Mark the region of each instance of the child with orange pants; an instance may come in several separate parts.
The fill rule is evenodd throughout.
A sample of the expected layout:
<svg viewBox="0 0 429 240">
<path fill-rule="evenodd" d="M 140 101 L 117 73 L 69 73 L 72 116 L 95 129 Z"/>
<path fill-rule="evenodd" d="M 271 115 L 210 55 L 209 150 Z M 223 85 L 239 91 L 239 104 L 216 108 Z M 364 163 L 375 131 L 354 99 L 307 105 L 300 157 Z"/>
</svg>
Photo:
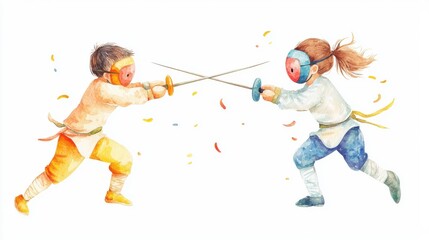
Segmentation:
<svg viewBox="0 0 429 240">
<path fill-rule="evenodd" d="M 112 173 L 110 185 L 105 197 L 106 203 L 117 203 L 130 206 L 132 202 L 122 195 L 121 191 L 127 177 L 130 173 L 132 165 L 132 157 L 129 151 L 123 146 L 105 135 L 102 129 L 111 113 L 119 106 L 124 107 L 133 104 L 143 104 L 150 100 L 160 98 L 165 95 L 166 90 L 162 81 L 157 81 L 141 83 L 131 83 L 135 72 L 135 66 L 132 51 L 113 44 L 108 43 L 96 47 L 90 57 L 90 70 L 97 78 L 90 83 L 78 105 L 62 123 L 55 120 L 49 115 L 49 120 L 62 129 L 57 134 L 49 138 L 41 139 L 46 141 L 58 138 L 56 150 L 51 162 L 47 165 L 44 172 L 37 176 L 23 194 L 18 195 L 15 199 L 15 206 L 20 213 L 29 214 L 28 201 L 49 187 L 52 183 L 56 184 L 66 179 L 81 163 L 85 158 L 89 158 L 109 163 L 109 169 Z"/>
</svg>

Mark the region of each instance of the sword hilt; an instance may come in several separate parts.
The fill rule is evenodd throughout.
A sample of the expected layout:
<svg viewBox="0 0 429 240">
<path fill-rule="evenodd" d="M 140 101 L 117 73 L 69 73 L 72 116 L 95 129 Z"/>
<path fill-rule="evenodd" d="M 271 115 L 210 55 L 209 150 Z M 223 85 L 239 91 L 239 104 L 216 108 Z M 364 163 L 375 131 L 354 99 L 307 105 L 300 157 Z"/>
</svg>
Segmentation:
<svg viewBox="0 0 429 240">
<path fill-rule="evenodd" d="M 252 91 L 252 99 L 257 102 L 260 98 L 260 94 L 264 91 L 261 87 L 261 80 L 260 78 L 256 78 L 253 84 Z"/>
<path fill-rule="evenodd" d="M 174 92 L 174 86 L 172 78 L 168 75 L 167 75 L 165 79 L 167 91 L 169 96 L 172 96 Z"/>
<path fill-rule="evenodd" d="M 261 88 L 261 80 L 260 78 L 256 78 L 253 84 L 253 87 L 251 88 L 246 86 L 230 83 L 228 84 L 230 84 L 241 87 L 251 89 L 252 91 L 252 99 L 257 102 L 260 98 L 260 94 L 263 93 L 264 89 Z M 167 83 L 163 86 L 167 88 L 168 95 L 171 96 L 173 95 L 174 91 L 174 86 L 175 86 L 171 77 L 172 76 L 166 75 L 165 82 Z M 222 81 L 222 82 L 227 83 L 227 82 Z"/>
</svg>

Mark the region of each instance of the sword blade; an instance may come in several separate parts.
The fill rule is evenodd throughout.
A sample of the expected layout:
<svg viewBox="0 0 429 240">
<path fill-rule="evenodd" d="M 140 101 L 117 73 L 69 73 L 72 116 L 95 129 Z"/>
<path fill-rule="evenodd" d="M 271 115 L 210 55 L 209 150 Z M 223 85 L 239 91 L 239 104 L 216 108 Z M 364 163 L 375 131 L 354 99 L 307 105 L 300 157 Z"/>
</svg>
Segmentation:
<svg viewBox="0 0 429 240">
<path fill-rule="evenodd" d="M 175 69 L 175 70 L 188 73 L 189 74 L 197 76 L 202 77 L 201 80 L 206 79 L 210 79 L 219 82 L 235 86 L 248 89 L 252 89 L 253 88 L 243 85 L 226 81 L 213 77 L 201 75 L 201 74 L 194 73 L 187 71 L 182 71 L 179 69 Z M 192 82 L 186 81 L 188 82 L 183 82 L 175 84 L 174 85 L 174 86 L 178 86 L 188 84 Z"/>
<path fill-rule="evenodd" d="M 177 83 L 173 85 L 175 86 L 179 86 L 188 84 L 207 79 L 211 79 L 220 82 L 231 85 L 248 89 L 253 89 L 250 87 L 239 84 L 229 82 L 218 79 L 215 77 L 221 76 L 251 68 L 265 64 L 269 62 L 270 61 L 266 61 L 261 63 L 260 63 L 246 67 L 241 68 L 232 70 L 230 71 L 210 76 L 207 76 L 199 74 L 184 70 L 172 67 L 157 63 L 153 62 L 152 63 L 160 66 L 178 71 L 186 73 L 192 75 L 200 77 L 200 78 L 188 81 Z"/>
<path fill-rule="evenodd" d="M 252 89 L 252 87 L 247 86 L 239 84 L 226 81 L 221 80 L 216 78 L 209 78 L 209 79 L 219 82 L 235 86 L 247 89 Z"/>
</svg>

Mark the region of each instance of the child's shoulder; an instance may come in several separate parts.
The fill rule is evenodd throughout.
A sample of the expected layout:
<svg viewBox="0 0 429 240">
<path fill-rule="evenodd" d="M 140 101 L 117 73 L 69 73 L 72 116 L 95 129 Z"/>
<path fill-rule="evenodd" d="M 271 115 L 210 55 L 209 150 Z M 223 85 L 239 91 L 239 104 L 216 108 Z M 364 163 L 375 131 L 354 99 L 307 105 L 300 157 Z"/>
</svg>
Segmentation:
<svg viewBox="0 0 429 240">
<path fill-rule="evenodd" d="M 89 84 L 87 88 L 88 90 L 92 89 L 93 90 L 99 90 L 105 87 L 102 85 L 108 85 L 108 83 L 102 79 L 100 78 L 95 78 L 97 79 L 93 79 Z"/>
</svg>

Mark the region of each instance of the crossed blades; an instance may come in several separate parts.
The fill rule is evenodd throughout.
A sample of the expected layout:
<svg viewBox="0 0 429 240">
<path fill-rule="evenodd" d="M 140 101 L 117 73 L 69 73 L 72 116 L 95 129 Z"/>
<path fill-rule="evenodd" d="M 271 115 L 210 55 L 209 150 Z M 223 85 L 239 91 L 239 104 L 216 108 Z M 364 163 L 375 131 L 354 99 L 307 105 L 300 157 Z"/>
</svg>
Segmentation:
<svg viewBox="0 0 429 240">
<path fill-rule="evenodd" d="M 259 101 L 259 94 L 263 91 L 260 89 L 261 85 L 261 81 L 258 77 L 254 82 L 253 87 L 250 87 L 243 85 L 222 80 L 217 78 L 217 77 L 244 70 L 248 69 L 268 63 L 269 61 L 264 62 L 253 65 L 225 72 L 209 76 L 207 76 L 200 74 L 184 70 L 169 66 L 158 63 L 152 62 L 153 64 L 167 68 L 185 73 L 199 77 L 198 79 L 173 84 L 171 77 L 169 76 L 166 77 L 166 84 L 170 97 L 174 91 L 174 87 L 188 84 L 208 79 L 227 84 L 243 88 L 252 90 L 252 97 L 254 101 Z"/>
</svg>

